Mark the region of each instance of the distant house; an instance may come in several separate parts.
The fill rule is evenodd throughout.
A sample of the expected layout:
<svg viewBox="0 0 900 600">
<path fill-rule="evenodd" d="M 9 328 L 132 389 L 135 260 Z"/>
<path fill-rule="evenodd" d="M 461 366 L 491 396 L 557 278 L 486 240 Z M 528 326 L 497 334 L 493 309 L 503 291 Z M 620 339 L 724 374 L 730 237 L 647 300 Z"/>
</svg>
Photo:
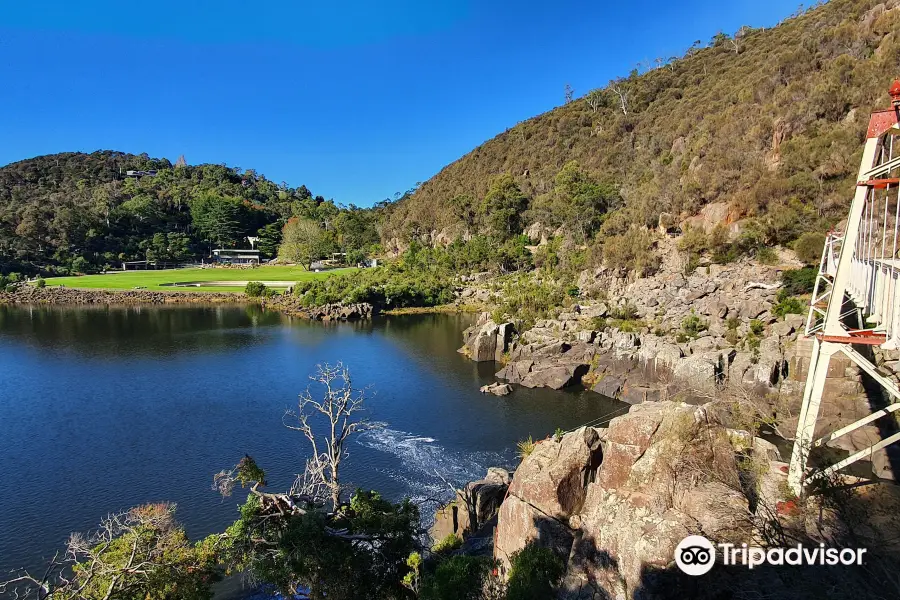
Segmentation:
<svg viewBox="0 0 900 600">
<path fill-rule="evenodd" d="M 218 263 L 229 264 L 260 264 L 260 251 L 252 249 L 213 249 L 213 261 Z"/>
<path fill-rule="evenodd" d="M 126 170 L 126 176 L 129 177 L 139 178 L 141 177 L 148 176 L 155 177 L 157 174 L 157 170 L 148 170 L 144 171 L 140 170 Z"/>
</svg>

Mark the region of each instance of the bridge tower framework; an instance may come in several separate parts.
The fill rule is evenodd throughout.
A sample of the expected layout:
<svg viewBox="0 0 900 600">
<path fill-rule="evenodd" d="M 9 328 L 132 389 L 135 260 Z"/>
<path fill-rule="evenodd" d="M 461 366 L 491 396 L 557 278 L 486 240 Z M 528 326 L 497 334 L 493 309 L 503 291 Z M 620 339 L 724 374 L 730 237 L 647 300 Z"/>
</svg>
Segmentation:
<svg viewBox="0 0 900 600">
<path fill-rule="evenodd" d="M 805 333 L 813 339 L 813 347 L 789 469 L 788 482 L 793 491 L 799 495 L 812 478 L 828 476 L 900 440 L 900 433 L 896 433 L 825 468 L 810 474 L 806 466 L 810 450 L 852 432 L 900 409 L 900 389 L 878 369 L 866 355 L 858 351 L 855 346 L 880 346 L 886 349 L 900 349 L 900 251 L 898 233 L 900 222 L 900 79 L 890 87 L 892 107 L 872 113 L 854 195 L 844 231 L 831 231 L 826 240 L 810 305 Z M 831 357 L 840 351 L 871 377 L 890 397 L 891 403 L 865 417 L 816 439 L 816 426 Z M 855 316 L 857 327 L 845 324 Z"/>
</svg>

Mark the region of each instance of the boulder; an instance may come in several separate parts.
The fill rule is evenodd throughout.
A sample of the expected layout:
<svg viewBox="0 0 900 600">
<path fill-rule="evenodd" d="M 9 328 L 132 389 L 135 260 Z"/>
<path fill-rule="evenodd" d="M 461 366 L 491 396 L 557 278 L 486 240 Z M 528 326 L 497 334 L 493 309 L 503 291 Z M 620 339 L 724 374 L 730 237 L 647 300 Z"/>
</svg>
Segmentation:
<svg viewBox="0 0 900 600">
<path fill-rule="evenodd" d="M 531 543 L 535 543 L 552 549 L 560 556 L 569 556 L 575 536 L 571 529 L 565 524 L 545 514 L 527 502 L 514 495 L 509 495 L 503 502 L 498 514 L 498 526 L 496 532 L 494 551 L 496 559 L 509 566 L 509 557 Z"/>
<path fill-rule="evenodd" d="M 661 400 L 662 392 L 658 387 L 639 385 L 627 385 L 618 399 L 629 404 L 639 404 L 645 402 L 655 402 Z"/>
<path fill-rule="evenodd" d="M 607 397 L 617 399 L 624 385 L 624 379 L 616 376 L 604 376 L 596 382 L 592 388 L 592 391 Z"/>
<path fill-rule="evenodd" d="M 499 379 L 504 379 L 512 383 L 521 383 L 530 371 L 535 362 L 531 360 L 518 360 L 508 364 L 502 369 L 495 374 Z"/>
<path fill-rule="evenodd" d="M 582 377 L 588 372 L 589 366 L 582 364 L 565 363 L 567 364 L 557 364 L 546 367 L 537 364 L 521 381 L 521 385 L 528 388 L 545 387 L 558 390 L 580 382 Z"/>
<path fill-rule="evenodd" d="M 456 498 L 437 510 L 434 523 L 429 532 L 435 543 L 453 533 L 461 538 L 476 532 L 496 517 L 509 488 L 510 476 L 506 469 L 496 468 L 489 468 L 485 479 L 468 483 L 463 490 L 457 490 Z"/>
<path fill-rule="evenodd" d="M 486 480 L 468 483 L 464 491 L 470 512 L 470 524 L 472 521 L 471 514 L 474 510 L 474 527 L 471 527 L 472 531 L 476 531 L 493 519 L 497 514 L 509 488 L 509 484 Z"/>
<path fill-rule="evenodd" d="M 505 396 L 510 394 L 513 390 L 512 386 L 507 383 L 498 383 L 489 384 L 481 387 L 480 390 L 481 393 L 489 393 L 498 396 Z"/>
<path fill-rule="evenodd" d="M 500 467 L 489 467 L 486 474 L 485 481 L 496 483 L 500 483 L 509 486 L 512 480 L 512 476 L 507 470 Z"/>
<path fill-rule="evenodd" d="M 732 487 L 712 476 L 690 477 L 690 469 L 714 469 L 717 456 L 731 457 L 734 451 L 725 437 L 703 430 L 719 427 L 708 423 L 701 408 L 670 402 L 635 405 L 627 415 L 612 420 L 605 436 L 603 458 L 595 482 L 588 484 L 582 511 L 568 522 L 578 525 L 559 598 L 632 598 L 694 597 L 689 591 L 669 589 L 666 596 L 646 595 L 647 573 L 666 570 L 671 566 L 675 548 L 686 535 L 697 533 L 716 539 L 735 541 L 750 539 L 746 524 L 751 519 L 747 499 Z M 692 445 L 690 461 L 685 463 L 685 441 L 694 439 L 709 440 L 708 445 Z M 732 463 L 723 463 L 721 477 L 725 479 L 738 477 Z M 501 510 L 500 531 L 504 524 Z"/>
<path fill-rule="evenodd" d="M 601 462 L 603 455 L 601 447 L 601 431 L 590 427 L 584 427 L 566 434 L 558 441 L 548 439 L 537 443 L 531 453 L 518 468 L 509 491 L 510 496 L 516 496 L 536 508 L 542 513 L 555 519 L 566 520 L 581 509 L 585 492 L 585 485 Z"/>
</svg>

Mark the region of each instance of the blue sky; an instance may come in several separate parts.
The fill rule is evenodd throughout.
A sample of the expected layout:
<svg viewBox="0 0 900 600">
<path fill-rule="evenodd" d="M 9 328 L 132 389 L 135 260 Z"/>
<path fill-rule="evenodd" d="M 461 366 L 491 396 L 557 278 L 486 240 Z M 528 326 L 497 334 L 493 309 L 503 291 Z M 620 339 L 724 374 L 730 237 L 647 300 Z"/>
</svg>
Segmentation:
<svg viewBox="0 0 900 600">
<path fill-rule="evenodd" d="M 639 62 L 682 53 L 695 39 L 707 41 L 718 31 L 735 32 L 741 25 L 772 26 L 797 8 L 796 0 L 695 0 L 633 3 L 574 0 L 536 1 L 450 0 L 347 0 L 343 2 L 200 0 L 184 2 L 31 0 L 2 2 L 0 12 L 0 165 L 54 152 L 112 149 L 174 159 L 183 153 L 190 164 L 210 162 L 255 169 L 274 181 L 307 186 L 314 192 L 347 204 L 369 205 L 410 187 L 505 129 L 562 103 L 567 82 L 578 96 L 633 68 Z"/>
</svg>

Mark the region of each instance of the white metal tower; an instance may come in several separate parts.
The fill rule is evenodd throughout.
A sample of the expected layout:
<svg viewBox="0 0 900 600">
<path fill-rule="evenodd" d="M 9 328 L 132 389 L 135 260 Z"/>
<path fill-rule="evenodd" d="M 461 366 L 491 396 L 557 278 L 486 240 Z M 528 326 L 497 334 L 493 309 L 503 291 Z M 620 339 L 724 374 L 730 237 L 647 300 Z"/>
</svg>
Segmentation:
<svg viewBox="0 0 900 600">
<path fill-rule="evenodd" d="M 855 349 L 854 345 L 877 345 L 887 349 L 900 349 L 900 268 L 898 229 L 900 220 L 900 79 L 890 87 L 892 108 L 872 113 L 869 125 L 855 193 L 843 232 L 833 231 L 828 236 L 823 253 L 807 320 L 806 335 L 813 338 L 813 348 L 791 460 L 788 481 L 794 492 L 799 495 L 810 475 L 807 471 L 807 460 L 810 450 L 873 422 L 900 409 L 900 391 L 892 381 L 883 376 L 872 362 Z M 891 403 L 886 407 L 818 439 L 814 437 L 830 359 L 836 352 L 842 352 L 871 377 L 891 396 Z M 899 432 L 818 472 L 816 476 L 827 476 L 900 440 Z M 845 322 L 852 317 L 856 317 L 857 327 L 848 327 Z"/>
</svg>

